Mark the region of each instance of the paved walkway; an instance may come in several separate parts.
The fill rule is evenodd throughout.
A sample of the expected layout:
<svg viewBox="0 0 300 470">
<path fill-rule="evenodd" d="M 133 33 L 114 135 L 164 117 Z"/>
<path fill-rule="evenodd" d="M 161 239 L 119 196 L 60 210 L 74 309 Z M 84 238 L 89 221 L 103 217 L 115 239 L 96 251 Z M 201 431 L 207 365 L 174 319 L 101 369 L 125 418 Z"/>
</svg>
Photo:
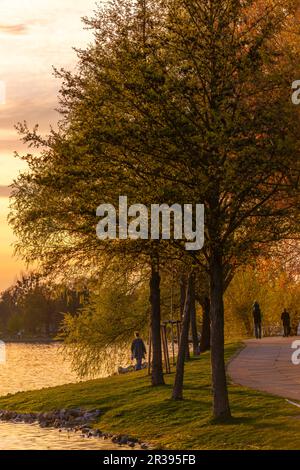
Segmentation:
<svg viewBox="0 0 300 470">
<path fill-rule="evenodd" d="M 291 348 L 292 342 L 300 337 L 289 338 L 273 337 L 259 340 L 246 340 L 246 346 L 230 363 L 228 367 L 228 372 L 233 382 L 242 385 L 258 390 L 267 392 L 287 398 L 291 399 L 300 400 L 300 365 L 294 365 L 291 360 L 292 353 L 296 350 Z"/>
</svg>

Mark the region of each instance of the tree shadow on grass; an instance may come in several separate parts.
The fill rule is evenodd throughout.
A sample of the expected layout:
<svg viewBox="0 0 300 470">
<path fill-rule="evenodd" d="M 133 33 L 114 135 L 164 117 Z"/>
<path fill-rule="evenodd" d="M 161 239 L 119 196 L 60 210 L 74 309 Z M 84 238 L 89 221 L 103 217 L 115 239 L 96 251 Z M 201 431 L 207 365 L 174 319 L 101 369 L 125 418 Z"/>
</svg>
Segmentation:
<svg viewBox="0 0 300 470">
<path fill-rule="evenodd" d="M 223 419 L 215 419 L 214 417 L 210 417 L 208 421 L 208 424 L 217 426 L 219 425 L 224 426 L 229 425 L 231 426 L 245 424 L 254 424 L 255 422 L 255 418 L 250 416 L 236 416 L 234 415 L 229 418 Z"/>
<path fill-rule="evenodd" d="M 197 390 L 200 395 L 202 391 L 207 391 L 207 390 L 211 392 L 212 390 L 212 386 L 209 384 L 204 385 L 200 385 L 200 386 L 196 384 L 185 384 L 184 386 L 184 390 Z"/>
</svg>

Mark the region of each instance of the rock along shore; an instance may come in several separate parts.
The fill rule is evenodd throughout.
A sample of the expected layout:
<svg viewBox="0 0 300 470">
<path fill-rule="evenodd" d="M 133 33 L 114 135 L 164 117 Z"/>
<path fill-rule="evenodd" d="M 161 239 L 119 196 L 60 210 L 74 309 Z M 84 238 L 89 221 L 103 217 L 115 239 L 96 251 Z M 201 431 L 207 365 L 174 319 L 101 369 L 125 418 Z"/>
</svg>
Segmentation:
<svg viewBox="0 0 300 470">
<path fill-rule="evenodd" d="M 110 439 L 113 443 L 121 445 L 126 445 L 132 448 L 139 448 L 145 450 L 150 448 L 149 444 L 126 435 L 107 433 L 93 427 L 93 426 L 102 413 L 100 410 L 89 410 L 89 411 L 78 408 L 74 409 L 67 409 L 36 413 L 21 413 L 5 410 L 0 410 L 0 421 L 31 424 L 37 423 L 43 428 L 55 428 L 61 430 L 80 432 L 84 438 L 93 438 Z"/>
</svg>

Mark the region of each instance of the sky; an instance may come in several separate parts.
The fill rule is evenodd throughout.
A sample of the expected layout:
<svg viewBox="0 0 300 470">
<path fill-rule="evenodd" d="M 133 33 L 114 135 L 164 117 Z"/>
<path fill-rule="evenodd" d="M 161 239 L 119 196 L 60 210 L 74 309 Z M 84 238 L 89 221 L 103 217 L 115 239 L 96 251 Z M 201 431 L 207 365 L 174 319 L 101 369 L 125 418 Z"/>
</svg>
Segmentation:
<svg viewBox="0 0 300 470">
<path fill-rule="evenodd" d="M 72 47 L 85 47 L 92 39 L 91 32 L 84 29 L 81 19 L 84 16 L 92 16 L 96 6 L 96 0 L 0 0 L 0 170 L 0 291 L 10 286 L 15 280 L 20 272 L 26 270 L 21 261 L 13 256 L 13 248 L 14 236 L 7 222 L 9 185 L 18 174 L 25 169 L 24 163 L 14 157 L 14 151 L 22 152 L 26 151 L 20 142 L 19 137 L 14 127 L 16 123 L 26 120 L 31 128 L 38 123 L 43 133 L 58 121 L 58 115 L 55 110 L 57 103 L 57 93 L 60 85 L 59 80 L 53 77 L 52 66 L 73 69 L 76 63 L 76 54 Z M 1 94 L 5 86 L 5 101 Z"/>
</svg>

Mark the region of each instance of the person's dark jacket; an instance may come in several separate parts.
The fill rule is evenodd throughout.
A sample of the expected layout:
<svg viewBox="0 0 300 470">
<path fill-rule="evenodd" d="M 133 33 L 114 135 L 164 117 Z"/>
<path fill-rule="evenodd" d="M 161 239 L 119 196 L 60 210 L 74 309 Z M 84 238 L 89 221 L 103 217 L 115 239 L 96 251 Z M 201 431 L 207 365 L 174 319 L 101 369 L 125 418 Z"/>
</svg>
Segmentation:
<svg viewBox="0 0 300 470">
<path fill-rule="evenodd" d="M 255 323 L 261 323 L 261 312 L 260 308 L 258 304 L 254 304 L 253 309 L 253 318 Z"/>
<path fill-rule="evenodd" d="M 139 360 L 145 358 L 146 350 L 145 344 L 141 338 L 135 338 L 132 343 L 131 348 L 132 355 L 134 358 Z"/>
<path fill-rule="evenodd" d="M 281 319 L 283 323 L 283 325 L 290 326 L 290 316 L 288 312 L 287 311 L 283 311 L 281 315 Z"/>
</svg>

